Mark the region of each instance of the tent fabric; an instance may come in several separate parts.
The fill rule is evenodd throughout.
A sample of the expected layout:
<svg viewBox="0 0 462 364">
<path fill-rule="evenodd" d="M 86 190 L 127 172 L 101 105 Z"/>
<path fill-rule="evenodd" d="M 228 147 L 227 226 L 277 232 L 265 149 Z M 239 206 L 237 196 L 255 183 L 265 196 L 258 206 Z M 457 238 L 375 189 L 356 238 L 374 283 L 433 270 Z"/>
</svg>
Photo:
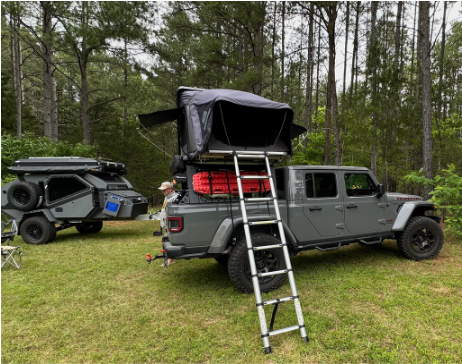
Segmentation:
<svg viewBox="0 0 462 364">
<path fill-rule="evenodd" d="M 198 154 L 202 154 L 210 150 L 247 150 L 284 152 L 291 154 L 291 140 L 305 132 L 305 128 L 292 124 L 293 118 L 293 111 L 288 104 L 275 102 L 253 94 L 241 91 L 222 89 L 203 89 L 180 87 L 177 92 L 177 108 L 149 114 L 138 115 L 140 123 L 143 127 L 148 127 L 177 119 L 180 145 L 180 152 L 184 159 L 194 158 Z"/>
<path fill-rule="evenodd" d="M 183 112 L 183 108 L 174 108 L 176 109 L 171 109 L 159 111 L 154 113 L 146 114 L 141 114 L 137 115 L 139 119 L 141 125 L 139 126 L 146 128 L 172 121 L 178 120 Z"/>
</svg>

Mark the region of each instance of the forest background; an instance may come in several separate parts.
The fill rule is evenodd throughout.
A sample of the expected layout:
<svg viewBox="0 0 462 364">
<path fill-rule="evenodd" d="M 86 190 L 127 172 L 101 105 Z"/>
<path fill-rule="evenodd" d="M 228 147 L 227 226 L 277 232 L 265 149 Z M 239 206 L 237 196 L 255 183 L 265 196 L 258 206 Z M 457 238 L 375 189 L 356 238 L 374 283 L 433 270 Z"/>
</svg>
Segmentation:
<svg viewBox="0 0 462 364">
<path fill-rule="evenodd" d="M 389 191 L 423 194 L 427 199 L 433 186 L 421 183 L 449 170 L 460 184 L 462 172 L 462 8 L 460 2 L 281 2 L 25 2 L 1 3 L 1 80 L 2 184 L 14 178 L 6 169 L 14 160 L 31 156 L 88 156 L 125 163 L 129 172 L 128 178 L 138 191 L 157 205 L 164 197 L 156 191 L 162 181 L 171 179 L 168 170 L 172 155 L 177 154 L 175 123 L 140 132 L 135 115 L 175 107 L 176 90 L 179 86 L 238 89 L 289 104 L 295 111 L 294 123 L 305 126 L 308 132 L 293 142 L 294 154 L 291 164 L 324 164 L 364 166 L 370 168 Z M 413 172 L 415 178 L 403 178 Z"/>
</svg>

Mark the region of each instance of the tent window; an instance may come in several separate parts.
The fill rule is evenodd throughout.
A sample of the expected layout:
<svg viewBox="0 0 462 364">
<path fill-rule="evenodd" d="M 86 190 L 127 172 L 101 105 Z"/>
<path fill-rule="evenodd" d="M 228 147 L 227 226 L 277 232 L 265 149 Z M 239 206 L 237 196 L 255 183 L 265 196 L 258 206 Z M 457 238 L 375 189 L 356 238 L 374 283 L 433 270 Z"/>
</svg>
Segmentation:
<svg viewBox="0 0 462 364">
<path fill-rule="evenodd" d="M 285 114 L 288 110 L 280 110 L 256 108 L 238 105 L 223 101 L 215 104 L 214 111 L 214 122 L 212 128 L 212 133 L 216 139 L 224 144 L 239 147 L 267 147 L 272 146 L 276 142 L 282 128 L 290 128 L 290 124 L 288 121 L 283 125 Z M 220 104 L 222 109 L 220 112 Z M 221 115 L 223 113 L 223 120 Z"/>
</svg>

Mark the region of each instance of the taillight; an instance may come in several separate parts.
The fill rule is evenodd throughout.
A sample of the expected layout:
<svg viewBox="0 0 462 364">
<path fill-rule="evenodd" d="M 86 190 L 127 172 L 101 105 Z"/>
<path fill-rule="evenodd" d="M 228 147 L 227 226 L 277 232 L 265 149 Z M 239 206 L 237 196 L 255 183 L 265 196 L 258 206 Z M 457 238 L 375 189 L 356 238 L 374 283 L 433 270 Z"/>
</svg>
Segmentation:
<svg viewBox="0 0 462 364">
<path fill-rule="evenodd" d="M 181 217 L 168 217 L 168 231 L 171 232 L 178 232 L 182 231 L 183 227 L 183 218 Z"/>
</svg>

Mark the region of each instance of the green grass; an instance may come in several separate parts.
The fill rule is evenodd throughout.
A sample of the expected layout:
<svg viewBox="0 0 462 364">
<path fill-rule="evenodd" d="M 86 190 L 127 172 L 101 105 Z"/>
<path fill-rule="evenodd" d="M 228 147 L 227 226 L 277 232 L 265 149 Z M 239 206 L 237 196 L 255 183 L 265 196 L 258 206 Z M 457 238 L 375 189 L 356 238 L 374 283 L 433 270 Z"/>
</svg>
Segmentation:
<svg viewBox="0 0 462 364">
<path fill-rule="evenodd" d="M 107 224 L 97 235 L 79 235 L 74 228 L 59 233 L 56 242 L 42 246 L 31 246 L 16 238 L 24 254 L 21 270 L 10 268 L 2 270 L 1 354 L 3 363 L 139 363 L 144 362 L 193 363 L 308 363 L 331 362 L 374 363 L 454 363 L 462 361 L 462 243 L 448 239 L 437 259 L 417 263 L 401 257 L 394 241 L 388 241 L 377 247 L 366 247 L 355 244 L 330 253 L 309 251 L 292 258 L 298 288 L 310 343 L 303 343 L 297 330 L 270 338 L 273 351 L 272 355 L 263 355 L 254 296 L 239 293 L 230 282 L 224 269 L 214 260 L 180 260 L 168 269 L 162 269 L 158 260 L 150 265 L 145 262 L 146 253 L 160 254 L 161 241 L 150 234 L 159 227 L 157 222 L 120 222 Z M 292 303 L 288 302 L 279 307 L 275 329 L 296 324 Z M 264 299 L 291 295 L 287 281 L 279 291 L 264 295 Z M 267 307 L 267 318 L 271 315 L 271 307 Z"/>
</svg>

